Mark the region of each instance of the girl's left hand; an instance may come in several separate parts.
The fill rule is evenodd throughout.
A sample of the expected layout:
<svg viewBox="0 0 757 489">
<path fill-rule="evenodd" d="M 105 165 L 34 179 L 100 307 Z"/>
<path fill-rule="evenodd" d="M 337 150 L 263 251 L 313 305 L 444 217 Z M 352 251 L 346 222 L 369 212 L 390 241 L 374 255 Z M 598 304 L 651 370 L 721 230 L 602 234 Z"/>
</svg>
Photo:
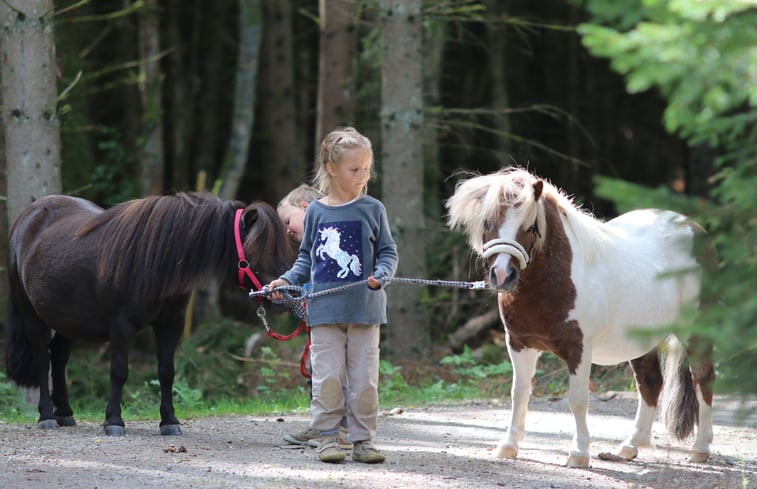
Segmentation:
<svg viewBox="0 0 757 489">
<path fill-rule="evenodd" d="M 382 282 L 378 279 L 372 276 L 371 276 L 367 278 L 368 286 L 368 287 L 373 290 L 377 290 L 381 289 L 382 285 Z"/>
</svg>

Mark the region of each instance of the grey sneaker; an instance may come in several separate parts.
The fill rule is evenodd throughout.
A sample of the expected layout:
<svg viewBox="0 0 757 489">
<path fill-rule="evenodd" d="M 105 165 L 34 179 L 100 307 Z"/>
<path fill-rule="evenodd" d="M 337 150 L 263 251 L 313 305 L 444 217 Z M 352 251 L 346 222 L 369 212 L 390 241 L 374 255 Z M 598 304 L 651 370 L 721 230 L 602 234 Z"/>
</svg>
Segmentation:
<svg viewBox="0 0 757 489">
<path fill-rule="evenodd" d="M 375 463 L 381 463 L 385 461 L 385 456 L 381 453 L 380 453 L 371 440 L 366 440 L 364 441 L 359 441 L 354 444 L 354 448 L 352 454 L 352 459 L 355 461 L 372 464 Z"/>
<path fill-rule="evenodd" d="M 285 441 L 291 444 L 301 445 L 305 445 L 313 446 L 317 447 L 320 440 L 320 431 L 310 428 L 302 432 L 293 434 L 286 434 L 282 437 Z M 311 442 L 315 443 L 311 445 Z"/>
<path fill-rule="evenodd" d="M 325 436 L 322 438 L 317 450 L 318 452 L 319 460 L 329 463 L 337 463 L 343 461 L 345 458 L 345 454 L 339 447 L 336 434 L 329 436 Z"/>
<path fill-rule="evenodd" d="M 353 448 L 353 444 L 347 440 L 348 431 L 346 427 L 340 426 L 337 436 L 337 442 L 340 449 L 345 450 L 350 450 Z M 312 447 L 317 448 L 320 443 L 320 437 L 309 439 L 305 444 Z"/>
</svg>

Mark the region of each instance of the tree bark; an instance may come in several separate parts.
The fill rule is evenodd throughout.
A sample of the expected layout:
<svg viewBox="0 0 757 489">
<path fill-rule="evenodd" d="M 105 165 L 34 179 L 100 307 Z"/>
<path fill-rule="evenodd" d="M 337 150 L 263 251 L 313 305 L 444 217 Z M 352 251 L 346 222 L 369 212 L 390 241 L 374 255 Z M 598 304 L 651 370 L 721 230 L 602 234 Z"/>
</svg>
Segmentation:
<svg viewBox="0 0 757 489">
<path fill-rule="evenodd" d="M 254 112 L 256 96 L 257 76 L 261 37 L 261 5 L 260 0 L 239 0 L 239 44 L 230 140 L 227 149 L 221 176 L 222 182 L 219 196 L 223 199 L 228 200 L 235 199 L 248 159 L 250 142 L 254 121 Z"/>
<path fill-rule="evenodd" d="M 425 226 L 423 208 L 423 132 L 422 25 L 420 1 L 383 0 L 381 4 L 382 55 L 381 157 L 383 165 L 383 195 L 393 236 L 397 243 L 400 260 L 397 275 L 408 277 L 425 277 Z M 420 288 L 408 288 L 395 285 L 389 287 L 389 326 L 386 330 L 387 348 L 390 356 L 397 359 L 422 359 L 430 353 L 430 334 L 420 301 Z"/>
<path fill-rule="evenodd" d="M 0 317 L 4 318 L 7 317 L 8 296 L 7 263 L 8 240 L 6 238 L 9 234 L 8 216 L 7 209 L 7 199 L 4 197 L 7 195 L 6 160 L 5 132 L 1 123 L 0 125 L 0 195 L 2 195 L 2 206 L 6 212 L 0 212 Z M 3 53 L 2 44 L 4 40 L 0 35 L 0 53 Z M 0 107 L 3 107 L 2 91 L 0 89 Z"/>
<path fill-rule="evenodd" d="M 319 153 L 320 144 L 326 134 L 338 126 L 352 124 L 354 112 L 354 98 L 355 82 L 353 68 L 355 62 L 358 39 L 358 30 L 356 24 L 356 9 L 354 0 L 319 0 L 319 11 L 321 23 L 319 53 L 319 71 L 317 101 L 315 155 Z M 320 163 L 315 159 L 316 172 Z"/>
<path fill-rule="evenodd" d="M 254 121 L 254 112 L 257 88 L 257 76 L 261 37 L 261 0 L 239 0 L 239 44 L 230 137 L 220 176 L 221 184 L 218 194 L 223 200 L 232 200 L 237 198 L 237 194 L 248 160 L 250 143 Z M 211 280 L 195 299 L 195 312 L 200 321 L 221 316 L 220 295 L 221 291 L 217 281 Z"/>
<path fill-rule="evenodd" d="M 490 70 L 492 87 L 492 109 L 502 112 L 492 118 L 491 125 L 500 135 L 495 138 L 493 146 L 493 159 L 502 162 L 503 167 L 507 165 L 510 144 L 507 138 L 511 132 L 510 117 L 503 112 L 509 107 L 509 99 L 506 85 L 508 69 L 507 62 L 507 45 L 506 28 L 504 23 L 490 22 L 487 26 L 487 40 L 489 48 L 489 61 L 488 65 Z M 502 0 L 485 0 L 487 15 L 502 20 L 507 14 L 507 7 Z"/>
<path fill-rule="evenodd" d="M 8 221 L 12 223 L 26 205 L 42 196 L 61 192 L 60 126 L 57 109 L 57 98 L 53 0 L 26 0 L 22 2 L 0 1 L 0 58 L 3 102 L 2 121 L 5 133 L 7 176 L 7 207 Z"/>
<path fill-rule="evenodd" d="M 261 69 L 262 107 L 260 115 L 260 129 L 265 138 L 264 147 L 264 163 L 256 165 L 255 170 L 264 174 L 266 181 L 264 199 L 273 202 L 277 201 L 304 179 L 307 174 L 304 153 L 304 142 L 298 131 L 294 71 L 294 62 L 292 20 L 292 0 L 263 0 L 263 47 L 261 60 L 266 68 Z"/>
<path fill-rule="evenodd" d="M 162 193 L 164 186 L 164 158 L 161 87 L 161 73 L 159 60 L 160 50 L 160 35 L 159 26 L 160 20 L 157 0 L 144 0 L 145 10 L 140 14 L 139 21 L 140 84 L 140 97 L 142 108 L 143 143 L 141 148 L 140 163 L 140 176 L 139 180 L 141 195 L 154 195 Z"/>
</svg>

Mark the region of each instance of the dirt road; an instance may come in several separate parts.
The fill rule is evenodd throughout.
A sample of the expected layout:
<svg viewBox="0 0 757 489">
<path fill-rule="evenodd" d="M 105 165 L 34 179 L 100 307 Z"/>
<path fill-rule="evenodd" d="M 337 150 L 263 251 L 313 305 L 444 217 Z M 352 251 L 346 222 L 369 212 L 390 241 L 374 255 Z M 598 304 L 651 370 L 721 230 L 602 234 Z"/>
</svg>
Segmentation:
<svg viewBox="0 0 757 489">
<path fill-rule="evenodd" d="M 163 437 L 158 434 L 157 421 L 127 421 L 127 437 L 105 438 L 100 427 L 90 422 L 45 433 L 30 424 L 0 424 L 0 489 L 117 488 L 399 488 L 613 488 L 692 489 L 705 488 L 757 488 L 757 417 L 753 416 L 741 427 L 732 422 L 732 403 L 719 399 L 711 461 L 703 465 L 688 464 L 685 445 L 670 442 L 662 426 L 655 424 L 656 449 L 643 450 L 636 461 L 626 463 L 598 460 L 597 453 L 610 451 L 631 429 L 636 401 L 626 392 L 606 401 L 591 399 L 589 424 L 593 436 L 591 469 L 569 469 L 564 467 L 574 424 L 566 402 L 535 399 L 530 404 L 526 437 L 517 461 L 497 459 L 492 454 L 492 448 L 505 431 L 509 413 L 509 402 L 471 403 L 464 405 L 404 409 L 401 413 L 381 415 L 377 444 L 387 456 L 387 463 L 369 466 L 349 460 L 337 466 L 318 462 L 314 449 L 284 445 L 281 434 L 306 428 L 306 414 L 282 414 L 278 416 L 235 416 L 183 420 L 183 437 Z"/>
</svg>

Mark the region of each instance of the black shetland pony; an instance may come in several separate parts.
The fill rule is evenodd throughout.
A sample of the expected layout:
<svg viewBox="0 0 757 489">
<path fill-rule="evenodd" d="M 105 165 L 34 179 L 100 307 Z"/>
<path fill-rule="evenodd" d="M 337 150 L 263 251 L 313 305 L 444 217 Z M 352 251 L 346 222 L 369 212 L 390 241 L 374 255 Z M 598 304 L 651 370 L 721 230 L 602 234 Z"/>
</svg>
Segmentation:
<svg viewBox="0 0 757 489">
<path fill-rule="evenodd" d="M 66 386 L 65 372 L 73 340 L 111 341 L 110 396 L 105 415 L 104 429 L 107 435 L 124 435 L 124 424 L 121 414 L 122 390 L 128 376 L 128 358 L 132 338 L 141 327 L 153 325 L 156 343 L 161 400 L 161 435 L 181 435 L 181 430 L 173 408 L 174 354 L 183 329 L 185 311 L 192 288 L 212 277 L 221 279 L 241 276 L 247 265 L 266 283 L 287 269 L 290 255 L 288 238 L 274 208 L 259 201 L 248 206 L 238 201 L 224 201 L 207 193 L 183 193 L 132 200 L 105 210 L 84 199 L 59 195 L 43 197 L 28 206 L 16 220 L 9 238 L 8 267 L 10 298 L 6 338 L 6 365 L 9 377 L 21 386 L 39 386 L 39 427 L 46 429 L 76 425 Z M 48 384 L 48 371 L 52 379 L 52 393 Z"/>
</svg>

